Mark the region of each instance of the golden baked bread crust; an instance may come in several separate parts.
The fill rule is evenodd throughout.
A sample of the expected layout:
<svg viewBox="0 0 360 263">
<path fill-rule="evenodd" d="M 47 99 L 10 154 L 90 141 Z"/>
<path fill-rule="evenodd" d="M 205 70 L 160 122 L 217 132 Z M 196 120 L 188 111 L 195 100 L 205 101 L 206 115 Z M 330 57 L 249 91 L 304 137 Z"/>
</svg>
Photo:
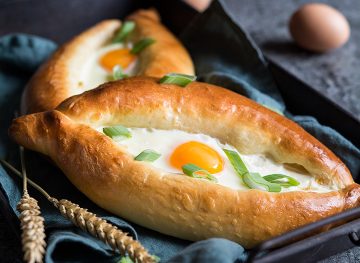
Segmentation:
<svg viewBox="0 0 360 263">
<path fill-rule="evenodd" d="M 144 62 L 139 64 L 137 76 L 143 76 L 161 77 L 170 72 L 194 75 L 194 67 L 190 56 L 187 51 L 175 36 L 172 35 L 160 22 L 160 16 L 152 9 L 150 10 L 140 10 L 129 16 L 127 20 L 133 20 L 137 25 L 134 32 L 131 36 L 134 43 L 145 37 L 150 37 L 156 40 L 155 44 L 149 46 L 140 53 L 139 60 Z"/>
<path fill-rule="evenodd" d="M 348 169 L 331 151 L 293 122 L 232 91 L 204 83 L 194 82 L 183 88 L 174 85 L 158 84 L 158 79 L 146 77 L 135 77 L 124 80 L 104 84 L 98 88 L 70 98 L 51 111 L 23 116 L 14 120 L 9 130 L 10 136 L 23 146 L 50 156 L 76 187 L 101 207 L 133 222 L 166 234 L 190 240 L 197 240 L 213 237 L 224 237 L 235 241 L 248 248 L 270 238 L 303 225 L 357 206 L 359 205 L 360 187 L 354 182 Z M 94 125 L 105 125 L 121 124 L 130 127 L 149 127 L 161 129 L 180 129 L 190 132 L 207 134 L 234 146 L 242 153 L 266 153 L 282 163 L 295 163 L 301 165 L 325 184 L 335 186 L 341 189 L 325 193 L 301 192 L 270 193 L 258 190 L 237 191 L 214 183 L 185 176 L 166 173 L 145 162 L 134 161 L 132 156 L 118 146 L 108 137 L 90 127 Z"/>
<path fill-rule="evenodd" d="M 79 81 L 78 76 L 80 70 L 90 55 L 108 42 L 114 35 L 121 25 L 120 20 L 106 20 L 99 23 L 75 37 L 56 51 L 47 62 L 42 65 L 32 78 L 25 89 L 22 97 L 21 108 L 21 113 L 30 113 L 43 111 L 53 109 L 65 99 L 80 92 L 73 93 L 73 88 L 78 86 Z M 192 61 L 188 53 L 179 41 L 161 24 L 159 16 L 155 10 L 151 9 L 147 10 L 139 10 L 127 18 L 136 22 L 136 28 L 131 36 L 133 41 L 137 41 L 143 38 L 150 37 L 156 40 L 154 44 L 146 48 L 139 55 L 138 75 L 161 77 L 169 72 L 173 72 L 194 75 L 194 69 Z"/>
</svg>

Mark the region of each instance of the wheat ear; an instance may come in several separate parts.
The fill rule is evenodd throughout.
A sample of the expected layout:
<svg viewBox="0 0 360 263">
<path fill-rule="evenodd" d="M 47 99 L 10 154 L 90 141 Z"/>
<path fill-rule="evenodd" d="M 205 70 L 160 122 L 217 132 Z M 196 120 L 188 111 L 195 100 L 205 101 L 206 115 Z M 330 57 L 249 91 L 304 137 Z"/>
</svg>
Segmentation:
<svg viewBox="0 0 360 263">
<path fill-rule="evenodd" d="M 22 230 L 21 238 L 22 240 L 22 249 L 24 253 L 24 257 L 23 258 L 25 262 L 33 263 L 38 262 L 42 262 L 43 255 L 45 252 L 45 245 L 44 220 L 40 213 L 40 209 L 38 205 L 36 200 L 28 195 L 29 194 L 24 194 L 17 206 L 17 209 L 20 213 L 21 230 Z"/>
<path fill-rule="evenodd" d="M 158 261 L 157 257 L 150 254 L 141 244 L 126 233 L 109 223 L 105 220 L 96 216 L 95 214 L 90 212 L 74 203 L 65 199 L 57 200 L 56 198 L 52 197 L 42 188 L 34 182 L 29 179 L 27 179 L 30 184 L 44 195 L 60 212 L 64 217 L 68 219 L 76 226 L 96 237 L 114 249 L 119 251 L 121 255 L 128 254 L 131 259 L 135 262 L 143 262 L 150 263 Z M 0 162 L 10 169 L 18 176 L 22 177 L 21 173 L 11 165 L 4 160 L 0 160 Z"/>
<path fill-rule="evenodd" d="M 22 232 L 21 236 L 22 242 L 22 249 L 24 253 L 23 261 L 30 263 L 38 263 L 42 262 L 43 256 L 45 252 L 45 247 L 46 245 L 45 238 L 44 219 L 41 215 L 40 208 L 38 205 L 37 201 L 28 194 L 27 185 L 27 178 L 24 157 L 24 149 L 20 145 L 20 154 L 22 170 L 23 184 L 23 195 L 17 206 L 17 209 L 20 213 L 20 218 L 19 216 Z"/>
<path fill-rule="evenodd" d="M 122 231 L 115 226 L 112 225 L 105 220 L 98 217 L 93 213 L 87 211 L 87 209 L 82 208 L 72 202 L 65 199 L 51 201 L 59 209 L 62 215 L 72 221 L 74 225 L 78 226 L 83 230 L 98 238 L 110 246 L 115 250 L 117 249 L 122 255 L 128 254 L 131 259 L 136 262 L 156 262 L 156 259 L 151 255 L 148 252 L 141 244 L 126 233 Z"/>
</svg>

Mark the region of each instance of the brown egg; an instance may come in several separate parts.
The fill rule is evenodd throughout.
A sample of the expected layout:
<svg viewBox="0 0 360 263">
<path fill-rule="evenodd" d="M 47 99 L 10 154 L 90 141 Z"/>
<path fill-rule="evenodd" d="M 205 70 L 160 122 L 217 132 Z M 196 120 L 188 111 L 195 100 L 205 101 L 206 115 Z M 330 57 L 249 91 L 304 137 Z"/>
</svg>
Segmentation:
<svg viewBox="0 0 360 263">
<path fill-rule="evenodd" d="M 317 3 L 310 3 L 302 6 L 293 14 L 290 20 L 289 27 L 290 33 L 297 44 L 302 47 L 309 50 L 319 52 L 325 52 L 339 47 L 346 43 L 350 35 L 350 29 L 349 24 L 345 17 L 337 10 L 332 7 L 325 4 Z"/>
</svg>

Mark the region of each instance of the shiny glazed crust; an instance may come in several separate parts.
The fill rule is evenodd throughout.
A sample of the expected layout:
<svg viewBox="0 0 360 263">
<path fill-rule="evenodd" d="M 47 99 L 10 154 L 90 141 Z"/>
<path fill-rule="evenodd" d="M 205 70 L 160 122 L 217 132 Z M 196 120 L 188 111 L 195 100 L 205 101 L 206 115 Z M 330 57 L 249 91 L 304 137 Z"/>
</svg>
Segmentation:
<svg viewBox="0 0 360 263">
<path fill-rule="evenodd" d="M 158 84 L 158 79 L 146 77 L 134 77 L 120 81 L 106 83 L 98 88 L 70 98 L 51 111 L 23 116 L 13 121 L 9 131 L 12 138 L 21 145 L 50 156 L 76 187 L 101 207 L 133 222 L 166 234 L 190 240 L 199 240 L 211 237 L 224 237 L 235 241 L 249 249 L 260 242 L 303 225 L 359 205 L 360 187 L 354 182 L 346 166 L 327 148 L 292 121 L 244 97 L 226 89 L 203 83 L 195 82 L 183 88 L 174 85 Z M 130 127 L 149 127 L 161 129 L 180 129 L 190 132 L 207 134 L 234 146 L 242 153 L 266 153 L 281 163 L 295 163 L 301 165 L 324 184 L 340 189 L 325 193 L 301 192 L 272 193 L 256 190 L 237 191 L 211 182 L 164 172 L 145 162 L 134 161 L 132 156 L 106 136 L 90 127 L 103 126 L 120 124 Z"/>
<path fill-rule="evenodd" d="M 106 20 L 85 31 L 58 49 L 51 57 L 48 61 L 43 64 L 29 82 L 22 96 L 21 109 L 22 113 L 30 113 L 43 111 L 53 109 L 65 99 L 73 95 L 80 93 L 81 89 L 75 90 L 73 88 L 79 85 L 78 75 L 90 55 L 103 46 L 108 43 L 121 26 L 120 20 Z M 161 24 L 159 16 L 155 10 L 150 9 L 148 10 L 140 10 L 131 15 L 127 20 L 133 20 L 136 24 L 136 29 L 131 35 L 132 39 L 134 43 L 143 38 L 150 37 L 156 40 L 154 44 L 145 49 L 139 54 L 138 75 L 161 77 L 169 72 L 173 72 L 194 75 L 194 69 L 191 58 L 188 53 L 179 41 Z"/>
</svg>

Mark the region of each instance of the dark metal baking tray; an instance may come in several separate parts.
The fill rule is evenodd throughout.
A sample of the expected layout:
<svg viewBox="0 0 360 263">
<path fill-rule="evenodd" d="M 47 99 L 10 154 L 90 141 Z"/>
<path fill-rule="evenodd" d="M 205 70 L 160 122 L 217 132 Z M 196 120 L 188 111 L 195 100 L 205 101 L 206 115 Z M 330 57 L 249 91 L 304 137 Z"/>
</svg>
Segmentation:
<svg viewBox="0 0 360 263">
<path fill-rule="evenodd" d="M 52 39 L 58 43 L 62 43 L 91 25 L 103 19 L 123 17 L 132 11 L 140 7 L 154 6 L 159 10 L 163 21 L 173 32 L 178 33 L 198 13 L 180 0 L 176 1 L 168 1 L 164 0 L 156 1 L 128 1 L 106 0 L 101 1 L 91 0 L 66 0 L 62 1 L 52 0 L 30 0 L 16 1 L 2 0 L 0 5 L 0 36 L 12 32 L 23 32 L 40 35 Z M 308 225 L 267 241 L 250 251 L 248 261 L 261 263 L 270 262 L 314 262 L 355 246 L 360 246 L 360 208 L 356 208 Z M 269 66 L 275 79 L 286 104 L 288 110 L 294 114 L 311 115 L 315 117 L 321 122 L 337 130 L 360 148 L 360 123 L 355 119 L 314 89 L 292 75 L 269 59 Z M 0 209 L 18 238 L 19 234 L 18 221 L 8 204 L 4 194 L 0 191 Z M 327 226 L 338 222 L 348 222 L 317 235 L 312 234 Z M 36 17 L 41 17 L 50 21 L 38 24 Z M 360 181 L 360 174 L 353 175 L 356 182 Z M 84 8 L 85 3 L 88 7 Z"/>
</svg>

